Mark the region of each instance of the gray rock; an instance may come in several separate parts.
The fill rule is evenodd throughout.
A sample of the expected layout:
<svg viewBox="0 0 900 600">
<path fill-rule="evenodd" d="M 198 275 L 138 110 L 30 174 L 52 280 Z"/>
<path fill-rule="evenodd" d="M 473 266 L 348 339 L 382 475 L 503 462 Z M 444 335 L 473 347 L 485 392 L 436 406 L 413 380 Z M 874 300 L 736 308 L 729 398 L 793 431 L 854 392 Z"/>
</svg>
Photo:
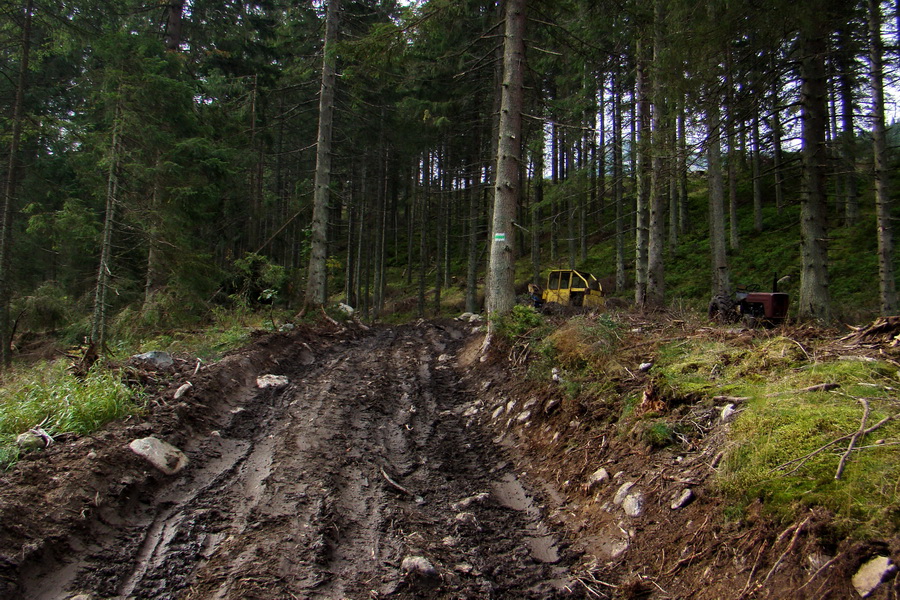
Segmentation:
<svg viewBox="0 0 900 600">
<path fill-rule="evenodd" d="M 420 556 L 406 556 L 401 563 L 401 570 L 405 573 L 412 575 L 416 575 L 428 578 L 435 578 L 439 576 L 437 569 L 433 565 L 427 558 Z"/>
<path fill-rule="evenodd" d="M 886 576 L 894 572 L 897 568 L 888 557 L 882 556 L 878 556 L 865 563 L 852 578 L 852 583 L 857 592 L 863 598 L 868 597 L 882 582 Z"/>
<path fill-rule="evenodd" d="M 170 368 L 174 365 L 174 359 L 169 353 L 161 351 L 152 351 L 132 356 L 132 360 L 144 363 L 146 365 L 153 368 L 162 370 Z"/>
<path fill-rule="evenodd" d="M 641 492 L 636 492 L 627 495 L 622 502 L 622 508 L 627 515 L 631 517 L 638 517 L 643 513 L 644 497 Z"/>
<path fill-rule="evenodd" d="M 490 498 L 490 494 L 487 492 L 482 492 L 463 499 L 451 504 L 451 509 L 457 512 L 464 510 L 473 504 L 482 504 Z"/>
<path fill-rule="evenodd" d="M 606 469 L 601 467 L 589 476 L 587 484 L 588 491 L 592 491 L 604 483 L 610 480 L 610 476 Z"/>
<path fill-rule="evenodd" d="M 36 431 L 34 430 L 29 430 L 16 437 L 16 444 L 21 450 L 28 451 L 42 449 L 48 447 L 52 441 L 52 438 L 47 434 L 42 435 L 43 430 Z"/>
<path fill-rule="evenodd" d="M 724 422 L 728 421 L 736 412 L 734 404 L 729 404 L 721 409 L 720 416 L 721 421 Z"/>
<path fill-rule="evenodd" d="M 670 506 L 671 510 L 678 510 L 688 505 L 695 497 L 693 492 L 689 487 L 681 492 L 681 494 L 677 496 Z"/>
<path fill-rule="evenodd" d="M 626 482 L 620 486 L 615 495 L 613 500 L 614 504 L 618 505 L 622 505 L 625 499 L 629 494 L 631 489 L 634 485 L 634 482 Z"/>
<path fill-rule="evenodd" d="M 531 411 L 524 411 L 518 415 L 517 419 L 516 419 L 519 423 L 523 423 L 529 420 L 531 416 Z"/>
<path fill-rule="evenodd" d="M 177 448 L 152 436 L 134 440 L 129 444 L 129 448 L 136 454 L 142 457 L 155 467 L 164 473 L 171 475 L 178 473 L 187 465 L 188 459 L 184 453 Z"/>
<path fill-rule="evenodd" d="M 186 382 L 186 383 L 180 386 L 175 392 L 172 399 L 179 399 L 185 395 L 193 386 L 190 382 Z"/>
<path fill-rule="evenodd" d="M 558 398 L 552 398 L 548 400 L 544 407 L 544 413 L 550 414 L 556 407 L 560 405 L 562 399 Z"/>
<path fill-rule="evenodd" d="M 287 377 L 282 375 L 265 374 L 257 377 L 256 384 L 258 388 L 279 388 L 288 385 L 289 381 Z"/>
</svg>

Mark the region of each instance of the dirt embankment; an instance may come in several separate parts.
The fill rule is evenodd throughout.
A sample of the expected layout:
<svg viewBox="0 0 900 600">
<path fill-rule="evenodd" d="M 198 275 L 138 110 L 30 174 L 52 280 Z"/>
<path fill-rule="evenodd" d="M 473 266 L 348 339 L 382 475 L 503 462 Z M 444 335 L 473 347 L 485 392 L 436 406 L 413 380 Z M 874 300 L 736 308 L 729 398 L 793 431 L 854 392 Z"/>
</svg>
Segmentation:
<svg viewBox="0 0 900 600">
<path fill-rule="evenodd" d="M 260 336 L 248 349 L 195 372 L 195 362 L 182 361 L 171 371 L 153 375 L 165 383 L 144 417 L 111 426 L 94 436 L 64 441 L 27 457 L 0 478 L 0 598 L 98 600 L 116 598 L 180 599 L 569 598 L 845 598 L 854 595 L 848 579 L 865 557 L 897 548 L 825 546 L 816 531 L 829 517 L 812 513 L 802 522 L 774 529 L 761 522 L 729 522 L 709 485 L 721 454 L 724 429 L 720 407 L 704 403 L 676 408 L 697 424 L 698 435 L 681 449 L 653 451 L 616 432 L 613 415 L 569 405 L 559 384 L 526 382 L 521 365 L 496 348 L 482 359 L 479 332 L 469 323 L 421 323 L 368 330 L 297 330 L 289 334 Z M 127 449 L 130 440 L 154 435 L 185 451 L 189 466 L 175 475 L 164 475 Z M 287 380 L 260 388 L 257 377 L 269 373 Z M 174 401 L 172 393 L 188 380 L 194 385 L 185 397 Z M 896 597 L 893 586 L 885 585 L 873 597 Z M 627 385 L 643 386 L 639 369 Z"/>
</svg>

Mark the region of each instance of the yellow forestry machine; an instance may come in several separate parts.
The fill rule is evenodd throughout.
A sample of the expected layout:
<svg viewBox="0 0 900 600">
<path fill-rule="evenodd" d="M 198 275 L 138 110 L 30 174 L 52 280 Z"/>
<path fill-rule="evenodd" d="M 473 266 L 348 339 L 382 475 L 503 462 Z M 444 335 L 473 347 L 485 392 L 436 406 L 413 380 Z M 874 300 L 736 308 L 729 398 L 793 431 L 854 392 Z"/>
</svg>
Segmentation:
<svg viewBox="0 0 900 600">
<path fill-rule="evenodd" d="M 605 307 L 605 300 L 601 284 L 592 274 L 575 270 L 553 270 L 548 274 L 546 288 L 542 290 L 536 284 L 528 284 L 529 294 L 534 307 L 540 310 L 547 305 L 555 304 L 566 307 L 601 308 Z"/>
</svg>

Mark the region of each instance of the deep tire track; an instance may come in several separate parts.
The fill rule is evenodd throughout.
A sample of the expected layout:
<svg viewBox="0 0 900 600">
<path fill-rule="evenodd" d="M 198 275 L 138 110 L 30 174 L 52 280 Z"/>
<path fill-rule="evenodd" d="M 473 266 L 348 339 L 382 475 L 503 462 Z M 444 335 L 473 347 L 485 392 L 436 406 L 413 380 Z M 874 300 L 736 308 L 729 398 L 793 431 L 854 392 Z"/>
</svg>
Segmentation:
<svg viewBox="0 0 900 600">
<path fill-rule="evenodd" d="M 186 471 L 156 488 L 137 491 L 123 505 L 106 507 L 92 525 L 92 542 L 60 564 L 48 581 L 24 581 L 31 598 L 66 598 L 80 592 L 104 598 L 192 599 L 493 598 L 569 598 L 565 552 L 559 562 L 533 550 L 536 530 L 550 546 L 556 541 L 541 522 L 540 511 L 509 508 L 493 492 L 500 481 L 518 481 L 503 463 L 501 450 L 474 424 L 468 429 L 462 412 L 473 399 L 461 386 L 451 358 L 463 335 L 453 327 L 424 324 L 378 329 L 363 337 L 310 347 L 314 362 L 297 347 L 281 359 L 278 371 L 291 379 L 289 386 L 247 393 L 207 407 L 220 427 L 190 441 L 191 465 Z M 403 558 L 422 556 L 436 568 L 439 577 L 422 577 L 402 571 Z M 473 497 L 479 498 L 460 507 L 452 504 Z"/>
</svg>

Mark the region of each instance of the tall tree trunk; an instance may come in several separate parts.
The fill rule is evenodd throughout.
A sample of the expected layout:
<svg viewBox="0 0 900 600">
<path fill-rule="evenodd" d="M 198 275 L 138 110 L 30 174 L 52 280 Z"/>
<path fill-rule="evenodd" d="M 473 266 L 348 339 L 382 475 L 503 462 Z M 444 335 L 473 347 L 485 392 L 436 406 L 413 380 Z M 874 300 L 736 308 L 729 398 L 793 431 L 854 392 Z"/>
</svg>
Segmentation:
<svg viewBox="0 0 900 600">
<path fill-rule="evenodd" d="M 855 63 L 848 55 L 852 50 L 850 46 L 852 42 L 846 29 L 842 28 L 839 32 L 839 50 L 837 54 L 840 61 L 839 87 L 840 93 L 842 122 L 840 140 L 840 153 L 842 169 L 844 216 L 845 224 L 849 226 L 855 224 L 859 217 L 858 186 L 857 186 L 855 149 L 856 139 L 854 124 L 854 93 L 856 85 L 853 69 Z"/>
<path fill-rule="evenodd" d="M 652 112 L 652 129 L 650 135 L 651 171 L 647 261 L 647 274 L 646 305 L 657 308 L 663 307 L 665 290 L 664 271 L 666 198 L 666 178 L 663 170 L 666 135 L 663 130 L 664 114 L 664 96 L 660 68 L 655 68 L 650 86 L 653 103 Z M 662 7 L 661 0 L 654 0 L 654 38 L 653 45 L 654 63 L 661 61 L 662 45 Z"/>
<path fill-rule="evenodd" d="M 634 121 L 636 140 L 636 171 L 635 250 L 635 303 L 639 308 L 647 302 L 649 227 L 650 211 L 649 207 L 651 192 L 651 173 L 649 157 L 651 136 L 650 129 L 650 101 L 649 60 L 645 41 L 639 38 L 637 42 L 636 58 L 637 62 L 636 69 L 636 117 Z"/>
<path fill-rule="evenodd" d="M 763 232 L 763 196 L 761 174 L 761 150 L 759 124 L 759 116 L 755 113 L 752 123 L 752 154 L 753 200 L 754 222 L 754 230 L 758 233 Z"/>
<path fill-rule="evenodd" d="M 30 53 L 30 43 L 33 5 L 32 0 L 26 0 L 25 6 L 20 49 L 20 61 L 13 106 L 12 123 L 12 134 L 10 138 L 6 180 L 4 190 L 2 212 L 0 216 L 0 357 L 4 369 L 11 365 L 12 358 L 11 347 L 10 304 L 12 292 L 11 271 L 12 226 L 18 179 L 18 154 L 24 120 L 24 100 Z"/>
<path fill-rule="evenodd" d="M 613 191 L 615 206 L 615 216 L 616 230 L 615 237 L 616 259 L 616 291 L 622 291 L 627 287 L 626 274 L 625 238 L 626 226 L 625 221 L 626 215 L 624 189 L 623 143 L 622 128 L 622 96 L 618 77 L 614 75 L 612 84 L 613 96 L 612 132 L 613 138 Z"/>
<path fill-rule="evenodd" d="M 101 245 L 101 253 L 94 296 L 94 305 L 90 340 L 97 348 L 102 350 L 106 340 L 107 301 L 111 271 L 112 237 L 115 220 L 115 210 L 117 202 L 118 184 L 120 107 L 117 103 L 114 116 L 107 176 L 107 185 L 104 224 Z"/>
<path fill-rule="evenodd" d="M 466 195 L 468 202 L 467 266 L 466 289 L 466 311 L 473 313 L 478 312 L 477 293 L 477 278 L 479 258 L 478 253 L 478 236 L 481 213 L 478 200 L 480 195 L 475 188 L 474 178 L 468 177 L 466 184 Z"/>
<path fill-rule="evenodd" d="M 167 13 L 165 37 L 164 43 L 167 50 L 172 51 L 176 51 L 180 48 L 181 40 L 182 20 L 185 0 L 171 0 L 167 7 Z"/>
<path fill-rule="evenodd" d="M 732 80 L 731 49 L 727 47 L 726 52 L 727 75 L 726 80 L 726 139 L 728 147 L 727 152 L 728 203 L 729 215 L 729 245 L 732 250 L 739 250 L 739 234 L 737 202 L 737 168 L 738 156 L 735 131 L 736 111 Z"/>
<path fill-rule="evenodd" d="M 801 73 L 802 154 L 804 174 L 801 196 L 801 277 L 798 313 L 801 318 L 829 321 L 831 316 L 828 286 L 826 228 L 827 197 L 826 191 L 827 152 L 825 136 L 828 115 L 826 70 L 827 30 L 823 15 L 816 14 L 810 16 L 800 33 Z"/>
<path fill-rule="evenodd" d="M 777 214 L 781 216 L 785 205 L 784 196 L 784 186 L 782 136 L 782 129 L 780 113 L 780 101 L 779 88 L 780 84 L 777 77 L 772 86 L 772 102 L 771 131 L 773 151 L 773 162 L 774 184 Z"/>
<path fill-rule="evenodd" d="M 887 144 L 885 128 L 885 110 L 883 60 L 883 43 L 881 35 L 881 10 L 879 0 L 868 0 L 868 14 L 870 46 L 870 81 L 872 97 L 872 106 L 874 173 L 876 201 L 876 214 L 881 310 L 885 316 L 894 314 L 897 308 L 897 296 L 893 262 L 893 253 L 894 247 L 891 217 L 892 204 L 889 187 L 889 174 L 887 158 Z"/>
<path fill-rule="evenodd" d="M 323 50 L 322 76 L 319 103 L 319 118 L 317 138 L 316 166 L 314 180 L 313 215 L 311 226 L 310 258 L 305 303 L 308 308 L 323 306 L 327 298 L 327 273 L 326 269 L 329 190 L 331 178 L 331 156 L 336 58 L 335 45 L 338 32 L 338 22 L 340 7 L 340 0 L 327 0 L 326 26 Z"/>
<path fill-rule="evenodd" d="M 515 273 L 515 259 L 513 245 L 513 224 L 520 193 L 520 177 L 524 64 L 525 0 L 507 0 L 505 20 L 506 24 L 504 43 L 504 75 L 502 88 L 494 206 L 488 287 L 489 291 L 488 313 L 498 315 L 507 314 L 512 308 L 515 301 L 514 277 Z"/>
<path fill-rule="evenodd" d="M 688 207 L 688 168 L 687 161 L 688 153 L 687 149 L 685 95 L 679 94 L 678 99 L 677 132 L 677 158 L 678 200 L 679 211 L 678 218 L 680 233 L 686 233 L 690 228 L 690 223 Z"/>
<path fill-rule="evenodd" d="M 724 185 L 722 168 L 721 147 L 721 133 L 720 110 L 717 99 L 713 99 L 707 112 L 708 150 L 709 219 L 710 239 L 712 254 L 712 279 L 714 295 L 730 296 L 730 278 L 727 260 Z"/>
<path fill-rule="evenodd" d="M 537 147 L 535 155 L 534 180 L 534 200 L 532 206 L 531 254 L 533 283 L 540 285 L 541 258 L 540 253 L 540 235 L 542 228 L 542 211 L 541 207 L 544 197 L 544 178 L 543 174 L 544 164 L 544 143 L 543 128 L 538 132 Z"/>
</svg>

